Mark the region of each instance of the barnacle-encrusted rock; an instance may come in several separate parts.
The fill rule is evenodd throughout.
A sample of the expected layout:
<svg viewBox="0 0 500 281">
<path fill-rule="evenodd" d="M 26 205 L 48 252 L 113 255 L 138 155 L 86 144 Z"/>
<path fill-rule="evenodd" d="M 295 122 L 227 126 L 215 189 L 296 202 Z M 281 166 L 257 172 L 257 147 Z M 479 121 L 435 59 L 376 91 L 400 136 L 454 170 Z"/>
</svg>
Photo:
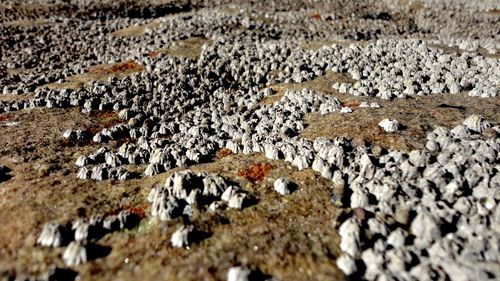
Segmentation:
<svg viewBox="0 0 500 281">
<path fill-rule="evenodd" d="M 273 160 L 283 159 L 301 170 L 311 167 L 322 178 L 320 184 L 331 180 L 332 194 L 343 188 L 344 194 L 332 197 L 335 207 L 353 207 L 341 217 L 343 223 L 340 230 L 342 253 L 337 261 L 338 267 L 353 279 L 382 280 L 444 279 L 484 280 L 497 278 L 498 244 L 496 238 L 500 228 L 498 144 L 499 128 L 478 115 L 469 116 L 462 124 L 452 128 L 441 127 L 429 132 L 425 148 L 433 153 L 417 150 L 409 152 L 382 149 L 341 138 L 308 141 L 301 136 L 312 114 L 348 113 L 356 109 L 354 103 L 342 103 L 335 96 L 307 89 L 334 78 L 332 88 L 344 95 L 362 96 L 361 110 L 352 115 L 378 113 L 376 99 L 412 98 L 412 102 L 434 103 L 436 98 L 421 99 L 417 96 L 456 94 L 467 91 L 469 96 L 449 96 L 444 99 L 468 100 L 499 96 L 499 60 L 484 53 L 497 53 L 497 30 L 493 28 L 497 6 L 494 1 L 422 0 L 424 8 L 412 14 L 414 23 L 404 20 L 404 12 L 410 7 L 387 1 L 367 1 L 371 4 L 352 8 L 350 1 L 342 1 L 349 16 L 340 24 L 322 24 L 341 17 L 323 10 L 324 3 L 315 3 L 318 13 L 312 16 L 301 1 L 287 1 L 301 8 L 276 13 L 275 2 L 265 6 L 262 12 L 281 25 L 264 23 L 252 16 L 253 3 L 244 6 L 245 12 L 227 13 L 217 6 L 191 10 L 192 16 L 170 15 L 158 21 L 157 32 L 148 27 L 140 40 L 101 35 L 123 28 L 130 20 L 106 14 L 106 24 L 70 20 L 69 24 L 56 6 L 48 19 L 51 25 L 19 26 L 11 24 L 25 9 L 12 8 L 0 21 L 10 24 L 0 34 L 4 65 L 0 67 L 0 86 L 2 93 L 18 95 L 35 92 L 28 100 L 0 99 L 0 113 L 36 107 L 59 108 L 77 107 L 105 127 L 92 135 L 95 142 L 124 141 L 117 151 L 104 147 L 77 160 L 78 178 L 97 180 L 125 180 L 134 176 L 124 165 L 145 167 L 144 175 L 154 175 L 170 169 L 208 161 L 223 147 L 237 153 L 258 152 Z M 149 196 L 151 216 L 164 220 L 179 218 L 189 222 L 201 211 L 243 207 L 253 197 L 220 176 L 188 171 L 173 174 L 162 187 L 154 187 Z M 74 240 L 84 243 L 106 233 L 130 227 L 136 222 L 133 211 L 123 211 L 96 222 L 85 220 L 74 222 L 67 241 L 61 243 L 56 230 L 49 231 L 38 243 L 53 246 Z M 190 35 L 205 34 L 212 42 L 203 46 L 197 59 L 143 53 L 162 47 L 157 45 Z M 107 69 L 95 64 L 132 58 L 138 62 L 114 63 L 111 78 L 88 83 L 79 90 L 60 89 L 76 75 Z M 297 47 L 306 42 L 326 37 L 341 42 L 313 50 Z M 161 16 L 155 8 L 135 10 L 133 22 L 138 25 L 146 23 L 140 16 Z M 397 121 L 386 119 L 379 125 L 389 133 L 405 128 Z M 78 130 L 68 130 L 62 136 L 73 140 L 83 138 Z M 76 16 L 93 1 L 84 1 L 75 10 Z M 226 32 L 228 24 L 245 27 L 235 32 Z M 277 192 L 288 194 L 287 185 L 277 183 Z M 459 53 L 440 50 L 441 46 L 458 47 Z M 450 18 L 454 24 L 443 26 L 441 18 Z M 249 279 L 250 272 L 240 270 L 242 280 Z M 66 48 L 68 41 L 75 41 L 77 48 Z M 389 110 L 398 103 L 383 101 Z M 111 48 L 100 48 L 103 37 Z M 125 124 L 116 124 L 116 112 Z M 275 92 L 280 93 L 270 99 L 262 100 Z M 307 27 L 297 30 L 297 22 Z M 58 82 L 54 88 L 43 85 Z M 50 46 L 48 53 L 39 46 Z M 128 73 L 113 73 L 124 68 Z M 467 112 L 478 109 L 467 106 Z"/>
</svg>

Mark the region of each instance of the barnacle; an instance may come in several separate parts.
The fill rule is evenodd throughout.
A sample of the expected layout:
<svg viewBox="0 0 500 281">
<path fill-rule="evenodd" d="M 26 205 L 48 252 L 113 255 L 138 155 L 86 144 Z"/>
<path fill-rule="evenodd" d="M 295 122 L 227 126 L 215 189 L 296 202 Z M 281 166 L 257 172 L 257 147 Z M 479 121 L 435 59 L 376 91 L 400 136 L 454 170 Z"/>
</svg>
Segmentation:
<svg viewBox="0 0 500 281">
<path fill-rule="evenodd" d="M 393 119 L 384 119 L 377 124 L 387 132 L 395 132 L 399 130 L 401 126 L 400 126 L 399 122 Z"/>
</svg>

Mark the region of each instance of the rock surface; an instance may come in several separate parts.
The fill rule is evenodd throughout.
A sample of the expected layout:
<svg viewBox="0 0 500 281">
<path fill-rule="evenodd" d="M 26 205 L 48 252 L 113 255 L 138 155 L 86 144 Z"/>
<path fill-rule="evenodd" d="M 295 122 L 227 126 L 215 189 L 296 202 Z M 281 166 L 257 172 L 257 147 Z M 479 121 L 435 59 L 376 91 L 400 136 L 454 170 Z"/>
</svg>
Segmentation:
<svg viewBox="0 0 500 281">
<path fill-rule="evenodd" d="M 499 6 L 498 1 L 435 0 L 407 1 L 304 1 L 282 0 L 260 1 L 141 1 L 11 0 L 0 4 L 0 57 L 0 140 L 2 144 L 0 162 L 0 217 L 6 231 L 0 234 L 0 279 L 129 280 L 177 279 L 254 280 L 326 280 L 346 278 L 368 280 L 495 280 L 499 278 L 500 184 L 500 114 Z M 72 269 L 58 269 L 63 264 Z"/>
</svg>

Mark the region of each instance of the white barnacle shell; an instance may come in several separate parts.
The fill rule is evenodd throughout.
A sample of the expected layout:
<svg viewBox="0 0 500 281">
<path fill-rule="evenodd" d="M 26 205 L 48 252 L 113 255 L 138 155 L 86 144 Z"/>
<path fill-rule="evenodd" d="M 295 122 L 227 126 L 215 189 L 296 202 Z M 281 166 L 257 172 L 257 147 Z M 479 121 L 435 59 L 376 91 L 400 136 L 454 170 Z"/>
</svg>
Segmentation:
<svg viewBox="0 0 500 281">
<path fill-rule="evenodd" d="M 130 223 L 133 216 L 133 214 L 128 210 L 121 210 L 116 217 L 118 221 L 119 225 L 119 229 L 122 229 L 128 227 Z"/>
<path fill-rule="evenodd" d="M 89 224 L 81 220 L 78 220 L 72 224 L 72 229 L 73 229 L 75 233 L 74 234 L 75 240 L 79 242 L 84 241 L 86 241 L 89 235 Z"/>
<path fill-rule="evenodd" d="M 237 154 L 241 152 L 241 147 L 236 141 L 230 140 L 229 140 L 226 145 L 226 148 L 230 150 L 234 153 Z"/>
<path fill-rule="evenodd" d="M 278 178 L 274 183 L 274 190 L 280 194 L 283 195 L 288 195 L 291 193 L 290 186 L 290 182 L 285 178 Z"/>
<path fill-rule="evenodd" d="M 171 239 L 170 241 L 173 247 L 186 247 L 188 246 L 192 243 L 191 238 L 192 233 L 194 230 L 194 226 L 192 225 L 186 226 L 184 225 L 179 228 L 172 234 Z"/>
<path fill-rule="evenodd" d="M 417 178 L 418 174 L 418 167 L 417 167 L 413 165 L 407 160 L 405 160 L 402 164 L 398 165 L 401 170 L 402 174 L 401 173 L 402 178 L 408 180 L 412 179 Z"/>
<path fill-rule="evenodd" d="M 312 164 L 312 168 L 313 170 L 318 172 L 322 172 L 325 166 L 325 162 L 322 158 L 317 156 L 314 160 Z"/>
<path fill-rule="evenodd" d="M 123 164 L 123 162 L 121 158 L 117 155 L 111 152 L 107 152 L 105 155 L 105 162 L 112 167 L 117 167 Z"/>
<path fill-rule="evenodd" d="M 132 178 L 132 174 L 130 172 L 123 168 L 119 168 L 116 172 L 116 177 L 117 179 L 122 181 L 125 180 Z"/>
<path fill-rule="evenodd" d="M 81 156 L 76 160 L 75 165 L 78 167 L 82 167 L 87 165 L 91 163 L 90 159 L 89 158 L 84 156 Z"/>
<path fill-rule="evenodd" d="M 338 267 L 344 274 L 348 276 L 356 272 L 357 268 L 355 260 L 350 256 L 347 254 L 343 254 L 337 259 L 336 263 Z"/>
<path fill-rule="evenodd" d="M 202 192 L 198 189 L 192 189 L 189 194 L 185 199 L 185 200 L 189 205 L 196 204 L 198 200 L 200 192 Z"/>
<path fill-rule="evenodd" d="M 165 186 L 169 188 L 171 183 L 171 194 L 177 198 L 182 199 L 187 198 L 189 190 L 189 186 L 191 183 L 192 179 L 194 175 L 191 171 L 187 170 L 182 172 L 176 173 L 167 179 Z"/>
<path fill-rule="evenodd" d="M 203 178 L 203 195 L 205 196 L 209 196 L 220 197 L 227 187 L 227 183 L 223 177 L 211 174 L 210 174 Z"/>
<path fill-rule="evenodd" d="M 225 206 L 225 202 L 221 201 L 215 201 L 213 202 L 209 205 L 208 210 L 214 212 L 219 209 L 223 208 Z"/>
<path fill-rule="evenodd" d="M 416 246 L 420 248 L 429 246 L 432 242 L 441 237 L 441 232 L 439 226 L 436 221 L 434 217 L 429 213 L 421 210 L 413 220 L 410 227 L 411 232 L 416 236 L 415 242 L 414 242 Z"/>
<path fill-rule="evenodd" d="M 362 108 L 366 108 L 370 107 L 369 103 L 365 101 L 364 101 L 360 103 L 359 107 Z"/>
<path fill-rule="evenodd" d="M 360 226 L 359 224 L 354 217 L 347 219 L 344 223 L 343 222 L 339 228 L 339 234 L 341 237 L 354 236 L 359 236 L 360 230 Z"/>
<path fill-rule="evenodd" d="M 151 203 L 155 201 L 164 191 L 164 187 L 163 187 L 157 186 L 159 187 L 153 187 L 148 195 L 147 200 L 147 201 Z"/>
<path fill-rule="evenodd" d="M 66 130 L 63 134 L 63 138 L 68 139 L 73 138 L 76 134 L 76 132 L 72 130 Z"/>
<path fill-rule="evenodd" d="M 359 163 L 360 161 L 360 170 L 359 175 L 363 177 L 368 180 L 373 178 L 373 177 L 375 173 L 375 167 L 370 158 L 365 152 L 360 158 Z"/>
<path fill-rule="evenodd" d="M 464 125 L 456 125 L 452 130 L 451 128 L 450 133 L 454 138 L 458 139 L 462 139 L 468 137 L 470 134 L 469 129 Z"/>
<path fill-rule="evenodd" d="M 229 202 L 230 198 L 232 198 L 239 190 L 240 189 L 236 186 L 228 186 L 224 192 L 223 192 L 221 196 L 221 200 L 228 202 Z"/>
<path fill-rule="evenodd" d="M 279 159 L 279 151 L 274 145 L 270 144 L 266 144 L 264 147 L 265 151 L 265 155 L 268 159 L 275 160 Z"/>
<path fill-rule="evenodd" d="M 294 159 L 292 163 L 292 165 L 296 166 L 299 171 L 303 170 L 304 169 L 309 167 L 309 162 L 307 157 L 299 154 Z"/>
<path fill-rule="evenodd" d="M 343 107 L 340 109 L 340 113 L 351 113 L 354 111 L 349 107 Z"/>
<path fill-rule="evenodd" d="M 105 165 L 99 164 L 101 165 L 97 165 L 92 168 L 91 179 L 100 180 L 105 180 L 109 178 L 109 174 L 108 167 Z M 82 169 L 84 168 L 86 167 L 82 167 Z"/>
<path fill-rule="evenodd" d="M 188 149 L 186 152 L 186 154 L 187 158 L 191 160 L 196 163 L 200 162 L 201 158 L 201 154 L 196 150 L 192 149 Z"/>
<path fill-rule="evenodd" d="M 367 223 L 368 225 L 369 230 L 373 233 L 381 234 L 381 235 L 385 237 L 388 233 L 388 229 L 384 222 L 381 221 L 375 218 L 370 218 Z"/>
<path fill-rule="evenodd" d="M 92 172 L 86 167 L 81 167 L 79 170 L 78 175 L 77 173 L 77 178 L 80 179 L 84 180 L 85 179 L 89 179 L 91 175 Z"/>
<path fill-rule="evenodd" d="M 76 266 L 87 261 L 87 251 L 85 247 L 86 246 L 84 246 L 78 242 L 71 242 L 67 247 L 62 256 L 64 263 L 68 266 L 73 267 L 71 266 Z"/>
<path fill-rule="evenodd" d="M 394 132 L 399 130 L 400 126 L 400 125 L 397 120 L 391 119 L 386 119 L 388 118 L 384 119 L 377 125 L 379 126 L 385 130 L 387 132 Z"/>
<path fill-rule="evenodd" d="M 370 280 L 375 280 L 376 278 L 383 270 L 382 266 L 383 266 L 384 259 L 383 255 L 376 253 L 374 249 L 370 248 L 366 250 L 361 254 L 361 258 L 366 266 L 365 277 L 366 278 Z"/>
<path fill-rule="evenodd" d="M 359 190 L 357 190 L 353 192 L 350 198 L 350 207 L 353 208 L 358 208 L 358 207 L 362 208 L 366 208 L 369 204 L 369 200 L 368 196 L 365 191 Z"/>
<path fill-rule="evenodd" d="M 169 195 L 165 193 L 160 193 L 157 197 L 152 203 L 151 210 L 151 216 L 158 216 L 161 221 L 165 221 L 173 219 L 176 215 L 180 207 L 178 202 L 176 198 Z"/>
<path fill-rule="evenodd" d="M 37 243 L 40 245 L 50 247 L 59 247 L 63 242 L 64 237 L 63 236 L 63 230 L 64 232 L 62 225 L 56 222 L 49 222 L 51 223 L 46 223 L 43 228 L 42 231 L 37 240 Z"/>
<path fill-rule="evenodd" d="M 356 257 L 360 252 L 361 248 L 361 244 L 360 240 L 359 235 L 354 235 L 354 234 L 350 236 L 344 236 L 341 238 L 340 247 L 343 252 L 348 254 L 351 256 Z"/>
<path fill-rule="evenodd" d="M 165 168 L 164 165 L 157 163 L 152 163 L 147 166 L 144 172 L 144 175 L 149 176 L 151 176 L 165 172 Z"/>
<path fill-rule="evenodd" d="M 395 248 L 399 248 L 404 247 L 407 234 L 407 232 L 401 228 L 398 228 L 391 232 L 387 238 L 387 243 Z"/>
<path fill-rule="evenodd" d="M 238 192 L 232 196 L 231 197 L 228 202 L 228 206 L 229 208 L 242 209 L 245 201 L 247 197 L 247 194 L 242 192 Z"/>
<path fill-rule="evenodd" d="M 483 116 L 477 115 L 470 115 L 464 120 L 463 125 L 464 125 L 471 130 L 482 133 L 484 130 L 491 127 L 491 124 L 482 117 Z"/>
<path fill-rule="evenodd" d="M 409 153 L 409 162 L 415 166 L 418 167 L 424 167 L 429 163 L 430 159 L 430 154 L 424 151 L 418 150 L 414 150 Z"/>
<path fill-rule="evenodd" d="M 168 154 L 164 151 L 164 150 L 158 148 L 154 149 L 150 156 L 149 162 L 152 163 L 162 163 L 166 162 Z"/>
<path fill-rule="evenodd" d="M 228 272 L 227 277 L 227 281 L 248 281 L 251 274 L 251 271 L 247 268 L 242 266 L 239 266 L 235 267 L 231 267 Z"/>
</svg>

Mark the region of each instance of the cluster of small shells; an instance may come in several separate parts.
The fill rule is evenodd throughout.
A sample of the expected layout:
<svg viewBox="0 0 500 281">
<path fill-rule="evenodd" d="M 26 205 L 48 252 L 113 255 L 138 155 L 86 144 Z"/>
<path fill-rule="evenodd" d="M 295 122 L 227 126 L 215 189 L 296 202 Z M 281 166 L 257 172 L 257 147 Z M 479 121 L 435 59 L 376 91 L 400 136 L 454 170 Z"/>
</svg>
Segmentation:
<svg viewBox="0 0 500 281">
<path fill-rule="evenodd" d="M 271 86 L 277 83 L 304 83 L 331 71 L 348 75 L 356 81 L 333 83 L 332 88 L 341 93 L 386 99 L 423 95 L 468 93 L 470 97 L 493 98 L 499 96 L 500 60 L 477 53 L 484 49 L 491 54 L 498 51 L 497 30 L 485 26 L 495 24 L 493 17 L 481 12 L 498 9 L 498 3 L 483 1 L 421 1 L 426 8 L 415 12 L 416 29 L 410 21 L 394 25 L 383 11 L 395 1 L 366 1 L 375 11 L 364 15 L 357 14 L 359 6 L 342 3 L 347 13 L 321 14 L 312 18 L 309 10 L 248 14 L 244 8 L 228 13 L 224 6 L 161 17 L 156 28 L 147 28 L 140 37 L 114 37 L 111 32 L 136 24 L 147 24 L 146 20 L 119 17 L 103 20 L 81 20 L 69 17 L 51 17 L 48 24 L 2 29 L 0 35 L 2 59 L 6 63 L 0 67 L 1 95 L 35 93 L 30 99 L 0 100 L 0 113 L 40 107 L 55 108 L 80 107 L 84 113 L 100 110 L 114 111 L 124 121 L 92 135 L 84 131 L 68 128 L 61 137 L 75 141 L 87 140 L 104 146 L 76 160 L 77 178 L 83 180 L 125 180 L 142 176 L 129 170 L 130 166 L 143 166 L 143 176 L 154 176 L 172 169 L 210 161 L 218 149 L 226 148 L 235 153 L 262 153 L 270 160 L 284 160 L 299 170 L 311 169 L 346 190 L 343 201 L 352 214 L 339 227 L 342 254 L 336 264 L 348 276 L 368 280 L 415 280 L 444 279 L 493 280 L 500 276 L 499 264 L 500 201 L 499 128 L 478 115 L 469 116 L 452 130 L 439 126 L 427 135 L 426 149 L 407 152 L 392 150 L 377 152 L 374 146 L 360 146 L 345 138 L 306 140 L 299 133 L 306 127 L 305 116 L 310 113 L 331 114 L 350 114 L 354 109 L 342 105 L 338 98 L 311 90 L 288 90 L 273 104 L 262 103 L 263 99 L 277 94 Z M 172 174 L 162 186 L 153 187 L 148 197 L 152 217 L 167 221 L 180 217 L 190 220 L 194 207 L 214 211 L 227 207 L 241 210 L 249 199 L 249 194 L 220 175 L 187 171 Z M 115 216 L 75 221 L 68 226 L 50 222 L 44 226 L 36 243 L 50 247 L 67 247 L 61 258 L 71 268 L 88 260 L 92 244 L 104 234 L 132 226 L 130 220 L 134 215 L 125 211 Z M 45 84 L 55 82 L 60 83 L 92 66 L 132 60 L 145 70 L 125 77 L 93 82 L 80 89 L 48 89 Z M 174 41 L 200 35 L 208 39 L 198 58 L 179 58 L 172 56 L 144 56 Z M 482 37 L 475 40 L 455 27 L 443 31 L 440 12 L 456 13 L 457 27 L 472 23 L 459 9 L 467 9 L 481 13 L 470 28 Z M 169 240 L 173 247 L 189 247 L 196 239 L 197 231 L 193 225 L 187 224 L 178 227 Z M 227 280 L 248 280 L 252 271 L 243 265 L 229 269 Z M 315 50 L 303 50 L 298 46 L 312 40 L 333 39 L 340 42 Z M 378 125 L 385 131 L 395 134 L 405 126 L 394 119 L 382 119 Z M 294 191 L 288 178 L 277 178 L 273 189 L 282 196 Z M 426 39 L 427 29 L 436 35 L 432 40 L 399 38 L 404 31 Z M 456 46 L 464 52 L 448 53 L 435 47 L 436 43 Z M 115 150 L 107 148 L 106 142 L 131 139 Z M 372 99 L 359 106 L 376 110 L 380 105 Z M 7 74 L 8 70 L 25 68 L 31 71 Z M 291 0 L 280 6 L 291 7 L 299 2 Z M 344 18 L 338 25 L 323 23 Z M 363 43 L 344 41 L 378 39 Z M 253 10 L 268 1 L 257 1 Z M 93 2 L 79 2 L 84 8 Z M 257 18 L 267 18 L 271 24 Z"/>
<path fill-rule="evenodd" d="M 336 48 L 333 53 L 334 61 L 333 71 L 342 73 L 347 72 L 357 81 L 353 83 L 335 83 L 332 87 L 342 93 L 347 93 L 358 96 L 375 96 L 383 99 L 402 98 L 407 96 L 436 94 L 468 92 L 470 96 L 487 97 L 495 97 L 499 95 L 499 90 L 496 84 L 500 79 L 500 63 L 498 59 L 476 56 L 465 53 L 460 55 L 456 54 L 448 54 L 441 50 L 431 48 L 426 42 L 418 40 L 403 40 L 387 39 L 377 41 L 362 47 L 358 45 L 352 45 L 348 48 Z"/>
<path fill-rule="evenodd" d="M 471 114 L 463 123 L 450 130 L 440 126 L 428 135 L 427 148 L 434 153 L 416 150 L 409 153 L 390 151 L 378 159 L 367 153 L 359 158 L 359 172 L 346 180 L 351 192 L 349 202 L 354 214 L 340 226 L 341 248 L 344 253 L 337 261 L 339 268 L 347 274 L 368 280 L 390 279 L 405 280 L 429 280 L 439 276 L 455 280 L 494 280 L 499 277 L 500 271 L 489 265 L 500 261 L 498 238 L 500 222 L 499 190 L 500 184 L 500 169 L 499 162 L 500 140 L 496 138 L 485 138 L 481 135 L 492 125 L 479 116 Z M 366 267 L 361 274 L 358 270 L 360 260 Z"/>
<path fill-rule="evenodd" d="M 57 222 L 50 222 L 45 224 L 37 239 L 37 244 L 46 247 L 66 247 L 63 253 L 62 258 L 66 265 L 72 267 L 87 262 L 89 257 L 95 254 L 91 252 L 97 247 L 94 243 L 106 234 L 125 229 L 129 229 L 135 227 L 140 220 L 140 216 L 127 210 L 124 210 L 115 215 L 93 217 L 88 220 L 78 219 L 68 224 L 63 225 Z"/>
<path fill-rule="evenodd" d="M 241 210 L 248 199 L 248 193 L 242 190 L 237 186 L 230 184 L 224 177 L 214 174 L 201 173 L 196 174 L 189 170 L 184 171 L 175 173 L 167 179 L 164 186 L 154 187 L 148 195 L 148 200 L 151 204 L 151 215 L 158 218 L 163 221 L 171 220 L 181 216 L 185 216 L 189 219 L 192 212 L 192 206 L 196 206 L 209 210 L 214 211 L 224 206 Z"/>
</svg>

